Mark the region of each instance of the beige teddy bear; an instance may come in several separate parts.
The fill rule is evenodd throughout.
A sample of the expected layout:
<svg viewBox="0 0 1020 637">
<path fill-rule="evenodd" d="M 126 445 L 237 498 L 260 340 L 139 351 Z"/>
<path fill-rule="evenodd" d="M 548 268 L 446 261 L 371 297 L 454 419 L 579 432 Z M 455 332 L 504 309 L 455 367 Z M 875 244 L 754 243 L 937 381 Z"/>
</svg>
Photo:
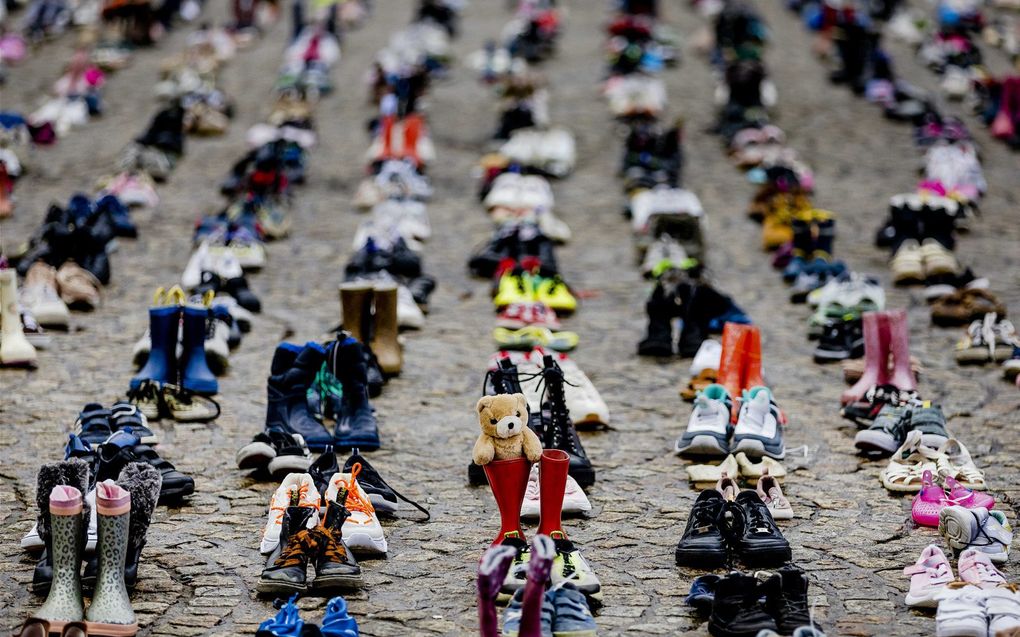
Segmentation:
<svg viewBox="0 0 1020 637">
<path fill-rule="evenodd" d="M 527 425 L 528 414 L 526 397 L 522 394 L 503 394 L 482 397 L 477 404 L 479 422 L 482 432 L 474 445 L 473 458 L 476 465 L 485 465 L 494 460 L 505 460 L 518 458 L 523 456 L 532 462 L 537 462 L 541 457 L 543 449 L 542 444 L 538 437 Z"/>
</svg>

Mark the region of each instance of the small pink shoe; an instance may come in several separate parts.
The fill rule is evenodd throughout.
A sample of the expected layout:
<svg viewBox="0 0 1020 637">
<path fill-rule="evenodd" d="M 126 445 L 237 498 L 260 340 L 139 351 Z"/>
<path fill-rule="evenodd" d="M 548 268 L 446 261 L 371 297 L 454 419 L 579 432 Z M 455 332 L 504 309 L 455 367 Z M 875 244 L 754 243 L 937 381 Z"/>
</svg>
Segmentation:
<svg viewBox="0 0 1020 637">
<path fill-rule="evenodd" d="M 950 504 L 955 504 L 969 509 L 978 508 L 984 508 L 990 510 L 994 507 L 995 499 L 991 494 L 974 491 L 965 487 L 954 478 L 950 476 L 945 478 L 944 483 L 944 493 Z"/>
<path fill-rule="evenodd" d="M 937 528 L 939 524 L 939 512 L 951 503 L 943 489 L 935 484 L 930 470 L 925 470 L 922 475 L 922 486 L 920 491 L 914 498 L 911 511 L 913 520 L 919 525 Z"/>
<path fill-rule="evenodd" d="M 938 600 L 934 598 L 946 585 L 954 580 L 952 569 L 947 557 L 940 548 L 934 545 L 929 545 L 921 553 L 917 561 L 914 565 L 904 568 L 904 575 L 911 575 L 910 589 L 906 596 L 906 605 L 914 607 L 922 607 L 935 608 L 938 604 Z"/>
<path fill-rule="evenodd" d="M 958 570 L 960 579 L 968 583 L 976 585 L 982 588 L 990 588 L 1007 584 L 1006 578 L 992 563 L 988 555 L 975 549 L 965 549 L 958 558 Z"/>
</svg>

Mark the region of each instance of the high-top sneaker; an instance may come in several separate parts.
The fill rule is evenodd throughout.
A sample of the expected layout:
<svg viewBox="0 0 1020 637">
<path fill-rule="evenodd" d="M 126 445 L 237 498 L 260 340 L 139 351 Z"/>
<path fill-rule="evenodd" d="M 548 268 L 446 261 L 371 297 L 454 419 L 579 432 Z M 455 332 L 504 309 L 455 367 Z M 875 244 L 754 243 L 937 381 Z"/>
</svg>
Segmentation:
<svg viewBox="0 0 1020 637">
<path fill-rule="evenodd" d="M 315 567 L 314 588 L 319 589 L 348 588 L 360 588 L 363 584 L 361 569 L 342 536 L 342 526 L 351 513 L 343 504 L 347 497 L 346 489 L 337 493 L 337 500 L 328 502 L 326 512 L 321 524 L 318 528 L 320 545 Z"/>
<path fill-rule="evenodd" d="M 258 581 L 256 588 L 259 593 L 284 593 L 303 592 L 306 588 L 306 574 L 308 562 L 319 552 L 319 536 L 307 527 L 316 511 L 312 508 L 300 506 L 289 506 L 284 510 L 279 543 L 269 556 L 265 567 Z"/>
<path fill-rule="evenodd" d="M 709 633 L 716 637 L 749 636 L 756 635 L 761 631 L 777 630 L 776 622 L 766 611 L 760 601 L 763 591 L 755 577 L 737 572 L 732 572 L 718 581 L 709 622 Z"/>
<path fill-rule="evenodd" d="M 545 355 L 544 360 L 543 381 L 545 385 L 544 398 L 542 405 L 542 419 L 544 423 L 544 436 L 543 445 L 545 449 L 560 449 L 569 455 L 569 475 L 574 478 L 582 488 L 591 486 L 595 480 L 595 472 L 582 446 L 567 409 L 564 392 L 564 377 L 563 372 L 552 355 Z"/>
<path fill-rule="evenodd" d="M 370 451 L 378 449 L 380 444 L 376 416 L 368 396 L 367 372 L 362 351 L 363 346 L 353 338 L 349 337 L 335 343 L 327 352 L 327 363 L 329 370 L 340 382 L 343 388 L 339 411 L 335 416 L 336 422 L 333 439 L 336 446 L 340 448 L 358 448 Z"/>
<path fill-rule="evenodd" d="M 316 343 L 308 343 L 304 348 L 284 342 L 275 351 L 271 368 L 271 375 L 267 382 L 268 403 L 265 428 L 300 434 L 310 449 L 318 451 L 333 442 L 333 437 L 312 415 L 308 407 L 307 392 L 325 358 L 325 350 Z"/>
<path fill-rule="evenodd" d="M 766 608 L 768 612 L 775 620 L 781 634 L 792 634 L 798 627 L 810 625 L 811 621 L 807 594 L 809 582 L 804 571 L 796 567 L 791 566 L 781 568 L 763 584 L 766 589 Z"/>
</svg>

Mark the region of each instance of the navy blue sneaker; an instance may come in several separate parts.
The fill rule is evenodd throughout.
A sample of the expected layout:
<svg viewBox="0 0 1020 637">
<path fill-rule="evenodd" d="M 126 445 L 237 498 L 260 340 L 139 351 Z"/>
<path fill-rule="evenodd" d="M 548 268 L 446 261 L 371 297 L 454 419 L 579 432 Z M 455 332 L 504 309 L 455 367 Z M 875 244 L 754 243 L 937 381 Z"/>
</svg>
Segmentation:
<svg viewBox="0 0 1020 637">
<path fill-rule="evenodd" d="M 518 637 L 520 630 L 523 608 L 523 600 L 524 588 L 522 587 L 513 595 L 504 615 L 502 633 L 503 637 Z M 553 637 L 553 620 L 555 613 L 555 609 L 552 592 L 547 592 L 544 596 L 541 611 L 541 637 Z"/>
<path fill-rule="evenodd" d="M 693 581 L 688 595 L 685 600 L 687 604 L 695 608 L 702 614 L 706 616 L 711 613 L 712 604 L 714 600 L 716 586 L 720 580 L 720 576 L 716 575 L 704 575 L 698 577 Z"/>
<path fill-rule="evenodd" d="M 359 637 L 360 633 L 356 620 L 348 613 L 347 604 L 344 598 L 338 596 L 329 600 L 321 626 L 321 634 L 325 637 Z"/>
<path fill-rule="evenodd" d="M 304 621 L 299 617 L 299 610 L 295 603 L 298 596 L 294 595 L 280 609 L 275 617 L 265 621 L 260 624 L 256 633 L 256 637 L 301 637 L 304 625 Z"/>
<path fill-rule="evenodd" d="M 96 403 L 88 403 L 81 411 L 75 423 L 75 433 L 81 441 L 93 447 L 97 447 L 109 438 L 113 432 L 111 425 L 111 411 Z"/>
<path fill-rule="evenodd" d="M 132 432 L 139 438 L 141 444 L 150 445 L 158 445 L 158 436 L 147 426 L 148 422 L 146 416 L 134 405 L 125 401 L 118 401 L 112 405 L 110 411 L 111 415 L 110 419 L 112 431 L 117 431 L 129 426 Z"/>
<path fill-rule="evenodd" d="M 597 626 L 586 599 L 585 595 L 568 583 L 560 588 L 547 594 L 547 598 L 551 595 L 554 607 L 553 634 L 557 636 L 562 635 L 573 637 L 595 637 L 597 633 Z"/>
</svg>

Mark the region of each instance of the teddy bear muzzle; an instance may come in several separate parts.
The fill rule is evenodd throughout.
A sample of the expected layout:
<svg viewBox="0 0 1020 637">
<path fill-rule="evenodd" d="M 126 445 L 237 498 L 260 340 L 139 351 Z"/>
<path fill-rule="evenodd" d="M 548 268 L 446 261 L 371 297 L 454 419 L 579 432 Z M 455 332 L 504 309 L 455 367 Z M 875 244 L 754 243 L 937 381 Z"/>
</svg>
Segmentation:
<svg viewBox="0 0 1020 637">
<path fill-rule="evenodd" d="M 514 415 L 508 415 L 500 419 L 496 425 L 496 435 L 500 438 L 509 438 L 521 433 L 523 429 L 523 424 L 521 419 Z"/>
</svg>

